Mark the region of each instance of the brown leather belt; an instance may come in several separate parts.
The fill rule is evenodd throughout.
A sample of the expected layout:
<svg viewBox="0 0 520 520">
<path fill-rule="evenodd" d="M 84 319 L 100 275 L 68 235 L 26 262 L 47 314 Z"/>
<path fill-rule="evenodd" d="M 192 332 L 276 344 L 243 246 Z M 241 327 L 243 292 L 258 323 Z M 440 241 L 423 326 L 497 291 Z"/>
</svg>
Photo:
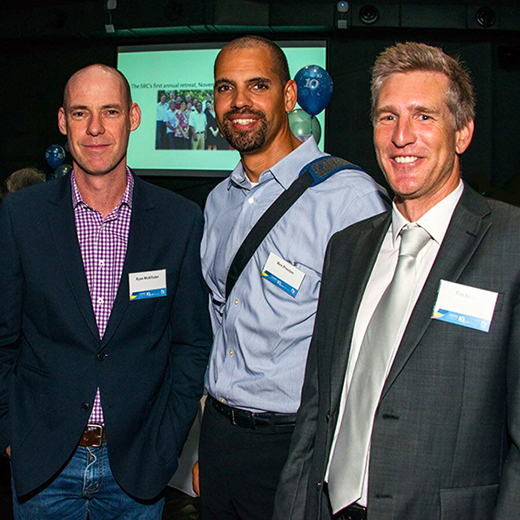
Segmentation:
<svg viewBox="0 0 520 520">
<path fill-rule="evenodd" d="M 88 424 L 83 432 L 80 440 L 78 445 L 80 446 L 97 447 L 101 446 L 103 442 L 106 442 L 106 437 L 105 430 L 104 426 L 97 424 Z"/>
</svg>

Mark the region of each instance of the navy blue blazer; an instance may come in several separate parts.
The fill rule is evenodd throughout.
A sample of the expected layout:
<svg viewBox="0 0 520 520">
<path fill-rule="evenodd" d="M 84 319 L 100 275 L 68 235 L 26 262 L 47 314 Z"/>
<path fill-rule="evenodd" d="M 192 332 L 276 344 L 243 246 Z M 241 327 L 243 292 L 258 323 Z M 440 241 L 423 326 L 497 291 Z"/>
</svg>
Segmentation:
<svg viewBox="0 0 520 520">
<path fill-rule="evenodd" d="M 46 482 L 60 469 L 74 450 L 89 419 L 97 387 L 101 393 L 110 462 L 115 477 L 125 491 L 137 498 L 148 499 L 157 495 L 167 484 L 176 469 L 179 455 L 194 417 L 203 388 L 203 379 L 211 343 L 211 330 L 207 307 L 207 291 L 200 272 L 199 247 L 202 231 L 202 214 L 195 204 L 173 193 L 135 178 L 131 221 L 126 258 L 118 292 L 103 339 L 99 338 L 76 232 L 72 203 L 70 175 L 11 194 L 3 202 L 0 214 L 0 447 L 2 454 L 10 444 L 14 481 L 18 495 L 29 493 Z M 167 269 L 167 296 L 129 301 L 129 273 Z"/>
</svg>

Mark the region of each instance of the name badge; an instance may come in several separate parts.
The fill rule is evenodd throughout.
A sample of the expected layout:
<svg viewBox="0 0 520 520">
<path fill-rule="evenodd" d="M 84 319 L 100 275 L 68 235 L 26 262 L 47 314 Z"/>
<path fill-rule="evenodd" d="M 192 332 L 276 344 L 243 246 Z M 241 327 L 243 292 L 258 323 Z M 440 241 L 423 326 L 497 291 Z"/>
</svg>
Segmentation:
<svg viewBox="0 0 520 520">
<path fill-rule="evenodd" d="M 485 332 L 489 332 L 498 295 L 498 293 L 447 281 L 441 279 L 437 300 L 435 304 L 432 318 Z"/>
<path fill-rule="evenodd" d="M 129 291 L 130 301 L 149 298 L 162 297 L 167 295 L 166 284 L 166 270 L 164 269 L 159 270 L 135 273 L 129 273 Z"/>
<path fill-rule="evenodd" d="M 302 271 L 298 269 L 291 263 L 284 260 L 275 254 L 271 252 L 260 275 L 295 298 L 297 294 L 305 275 Z"/>
</svg>

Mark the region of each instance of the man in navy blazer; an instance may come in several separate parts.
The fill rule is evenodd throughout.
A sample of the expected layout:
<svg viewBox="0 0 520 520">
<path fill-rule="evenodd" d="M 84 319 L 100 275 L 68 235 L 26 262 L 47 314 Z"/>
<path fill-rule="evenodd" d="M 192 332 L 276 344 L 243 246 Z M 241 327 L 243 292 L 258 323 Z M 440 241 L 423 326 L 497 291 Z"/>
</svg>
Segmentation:
<svg viewBox="0 0 520 520">
<path fill-rule="evenodd" d="M 478 195 L 461 180 L 460 157 L 472 140 L 474 124 L 474 95 L 469 75 L 461 64 L 438 48 L 412 42 L 390 46 L 376 59 L 372 81 L 374 141 L 378 162 L 395 194 L 393 210 L 356 224 L 334 235 L 328 245 L 318 309 L 300 407 L 288 460 L 281 477 L 276 499 L 275 520 L 492 520 L 510 520 L 520 517 L 520 241 L 520 209 Z M 422 238 L 412 248 L 409 236 Z"/>
<path fill-rule="evenodd" d="M 193 202 L 139 180 L 125 165 L 129 134 L 140 125 L 140 109 L 131 99 L 129 84 L 120 72 L 104 65 L 93 65 L 76 72 L 68 81 L 59 115 L 59 130 L 66 135 L 73 159 L 73 174 L 10 195 L 2 205 L 0 216 L 0 451 L 11 457 L 14 486 L 14 510 L 16 519 L 85 518 L 88 510 L 91 519 L 160 519 L 164 500 L 160 495 L 176 469 L 179 455 L 198 407 L 211 340 L 206 289 L 200 273 L 199 252 L 203 216 Z"/>
</svg>

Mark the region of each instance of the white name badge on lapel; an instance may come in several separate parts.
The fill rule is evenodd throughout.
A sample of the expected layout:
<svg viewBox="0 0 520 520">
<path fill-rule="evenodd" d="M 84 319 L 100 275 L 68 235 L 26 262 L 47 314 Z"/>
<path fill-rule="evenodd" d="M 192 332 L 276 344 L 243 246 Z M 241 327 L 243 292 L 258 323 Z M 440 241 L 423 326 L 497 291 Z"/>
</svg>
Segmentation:
<svg viewBox="0 0 520 520">
<path fill-rule="evenodd" d="M 135 273 L 129 273 L 129 289 L 130 301 L 149 298 L 162 297 L 167 295 L 166 284 L 166 270 L 164 269 L 159 270 Z"/>
<path fill-rule="evenodd" d="M 432 318 L 435 319 L 486 332 L 490 332 L 489 331 L 498 295 L 498 293 L 452 282 L 441 280 L 437 299 L 435 304 Z"/>
<path fill-rule="evenodd" d="M 292 296 L 296 297 L 302 282 L 305 276 L 305 274 L 289 262 L 284 260 L 275 254 L 271 252 L 260 275 Z"/>
</svg>

